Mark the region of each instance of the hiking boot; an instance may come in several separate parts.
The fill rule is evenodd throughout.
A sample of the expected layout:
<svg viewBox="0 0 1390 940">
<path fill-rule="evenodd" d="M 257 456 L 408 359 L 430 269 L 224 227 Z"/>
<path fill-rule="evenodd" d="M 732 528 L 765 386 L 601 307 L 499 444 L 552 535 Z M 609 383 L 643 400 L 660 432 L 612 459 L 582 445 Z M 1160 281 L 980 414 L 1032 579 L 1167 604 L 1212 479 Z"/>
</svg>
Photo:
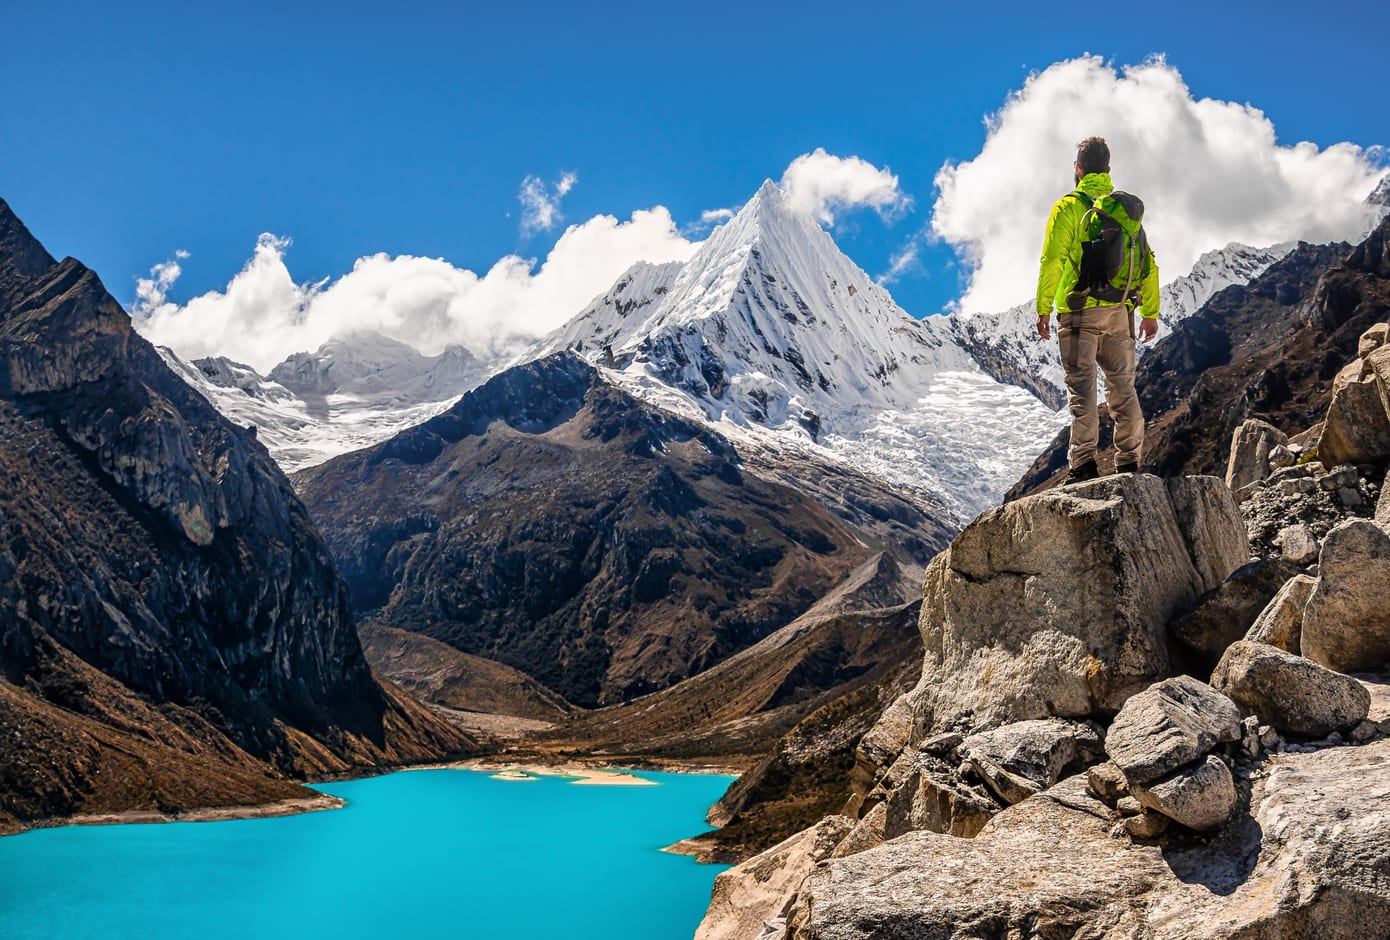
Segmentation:
<svg viewBox="0 0 1390 940">
<path fill-rule="evenodd" d="M 1096 461 L 1092 459 L 1069 469 L 1067 474 L 1063 481 L 1063 485 L 1068 485 L 1098 478 L 1099 473 Z"/>
<path fill-rule="evenodd" d="M 1139 473 L 1139 466 L 1137 462 L 1121 461 L 1117 461 L 1115 465 L 1115 474 Z"/>
</svg>

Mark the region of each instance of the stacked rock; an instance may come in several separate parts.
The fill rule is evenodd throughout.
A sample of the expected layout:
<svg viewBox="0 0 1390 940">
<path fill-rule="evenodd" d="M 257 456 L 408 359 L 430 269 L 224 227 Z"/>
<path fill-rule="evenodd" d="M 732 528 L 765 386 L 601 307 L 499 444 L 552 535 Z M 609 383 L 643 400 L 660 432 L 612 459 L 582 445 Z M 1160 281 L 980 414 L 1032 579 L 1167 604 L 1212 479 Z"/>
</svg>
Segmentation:
<svg viewBox="0 0 1390 940">
<path fill-rule="evenodd" d="M 1243 731 L 1240 711 L 1230 699 L 1208 685 L 1188 676 L 1167 679 L 1130 698 L 1117 714 L 1107 734 L 1105 749 L 1111 761 L 1089 771 L 1090 788 L 1100 800 L 1120 809 L 1125 794 L 1137 801 L 1143 812 L 1126 820 L 1126 830 L 1142 838 L 1159 834 L 1170 820 L 1198 832 L 1219 828 L 1232 814 L 1238 801 L 1234 781 L 1227 763 L 1213 752 L 1223 744 L 1240 740 Z"/>
</svg>

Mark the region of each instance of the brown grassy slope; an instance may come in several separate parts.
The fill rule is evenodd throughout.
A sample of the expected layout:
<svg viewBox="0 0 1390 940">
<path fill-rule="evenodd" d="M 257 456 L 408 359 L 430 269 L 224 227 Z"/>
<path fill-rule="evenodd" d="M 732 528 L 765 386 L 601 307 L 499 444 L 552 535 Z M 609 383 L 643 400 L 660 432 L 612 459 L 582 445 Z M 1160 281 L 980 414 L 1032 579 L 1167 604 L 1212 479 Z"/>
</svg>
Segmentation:
<svg viewBox="0 0 1390 940">
<path fill-rule="evenodd" d="M 553 731 L 532 737 L 533 743 L 612 757 L 711 761 L 756 761 L 811 711 L 857 687 L 875 683 L 921 647 L 914 620 L 918 603 L 905 603 L 902 598 L 920 590 L 889 555 L 880 554 L 864 564 L 846 581 L 805 614 L 753 646 L 672 687 L 625 704 L 578 714 Z"/>
<path fill-rule="evenodd" d="M 448 645 L 424 635 L 366 622 L 359 629 L 365 652 L 374 669 L 425 702 L 458 710 L 512 716 L 545 721 L 556 721 L 573 711 L 573 707 L 525 673 L 500 663 L 463 653 Z"/>
<path fill-rule="evenodd" d="M 204 718 L 177 705 L 153 705 L 57 646 L 45 650 L 49 666 L 24 689 L 0 679 L 0 829 L 0 833 L 74 815 L 146 810 L 168 813 L 193 808 L 256 805 L 311 795 L 308 791 L 234 745 Z"/>
</svg>

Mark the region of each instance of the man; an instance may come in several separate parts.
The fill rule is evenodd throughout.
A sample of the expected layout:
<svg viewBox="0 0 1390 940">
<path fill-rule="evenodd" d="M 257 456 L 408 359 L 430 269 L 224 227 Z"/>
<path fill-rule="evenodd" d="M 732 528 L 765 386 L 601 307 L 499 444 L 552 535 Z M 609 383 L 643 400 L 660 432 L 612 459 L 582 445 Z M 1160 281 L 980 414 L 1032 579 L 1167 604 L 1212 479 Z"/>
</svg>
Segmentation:
<svg viewBox="0 0 1390 940">
<path fill-rule="evenodd" d="M 1096 291 L 1109 296 L 1102 300 L 1078 282 L 1082 269 L 1083 243 L 1091 234 L 1082 231 L 1098 218 L 1090 206 L 1115 191 L 1109 174 L 1110 152 L 1104 139 L 1092 136 L 1079 144 L 1074 168 L 1077 189 L 1058 200 L 1050 214 L 1042 252 L 1036 302 L 1038 334 L 1045 340 L 1051 339 L 1050 318 L 1055 304 L 1058 312 L 1059 345 L 1064 367 L 1072 423 L 1066 483 L 1078 482 L 1099 476 L 1096 462 L 1098 429 L 1096 367 L 1098 363 L 1104 375 L 1107 404 L 1115 424 L 1116 472 L 1135 472 L 1138 468 L 1144 436 L 1144 421 L 1134 384 L 1136 353 L 1133 312 L 1140 312 L 1139 337 L 1146 342 L 1156 337 L 1159 312 L 1158 267 L 1141 234 L 1129 275 L 1120 277 L 1126 288 L 1119 299 L 1114 296 L 1119 289 Z M 1139 208 L 1134 227 L 1142 216 L 1142 203 L 1127 194 L 1123 198 Z"/>
</svg>

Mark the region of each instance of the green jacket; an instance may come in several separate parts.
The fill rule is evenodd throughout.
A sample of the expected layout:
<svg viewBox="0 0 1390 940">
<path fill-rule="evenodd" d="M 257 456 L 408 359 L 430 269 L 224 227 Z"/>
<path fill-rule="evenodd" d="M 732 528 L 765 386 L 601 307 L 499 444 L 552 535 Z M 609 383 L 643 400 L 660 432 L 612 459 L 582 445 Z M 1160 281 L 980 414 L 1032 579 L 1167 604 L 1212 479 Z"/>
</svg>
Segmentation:
<svg viewBox="0 0 1390 940">
<path fill-rule="evenodd" d="M 1055 306 L 1059 314 L 1068 314 L 1065 298 L 1076 286 L 1082 253 L 1080 226 L 1087 207 L 1079 198 L 1069 193 L 1057 201 L 1049 216 L 1041 258 L 1036 300 L 1037 316 L 1050 316 Z M 1151 258 L 1147 275 L 1141 280 L 1137 298 L 1130 303 L 1132 310 L 1137 303 L 1142 318 L 1159 317 L 1159 274 L 1156 258 Z M 1094 173 L 1083 176 L 1077 188 L 1094 198 L 1110 193 L 1115 189 L 1108 173 Z M 1102 301 L 1087 297 L 1085 308 L 1103 305 Z"/>
</svg>

